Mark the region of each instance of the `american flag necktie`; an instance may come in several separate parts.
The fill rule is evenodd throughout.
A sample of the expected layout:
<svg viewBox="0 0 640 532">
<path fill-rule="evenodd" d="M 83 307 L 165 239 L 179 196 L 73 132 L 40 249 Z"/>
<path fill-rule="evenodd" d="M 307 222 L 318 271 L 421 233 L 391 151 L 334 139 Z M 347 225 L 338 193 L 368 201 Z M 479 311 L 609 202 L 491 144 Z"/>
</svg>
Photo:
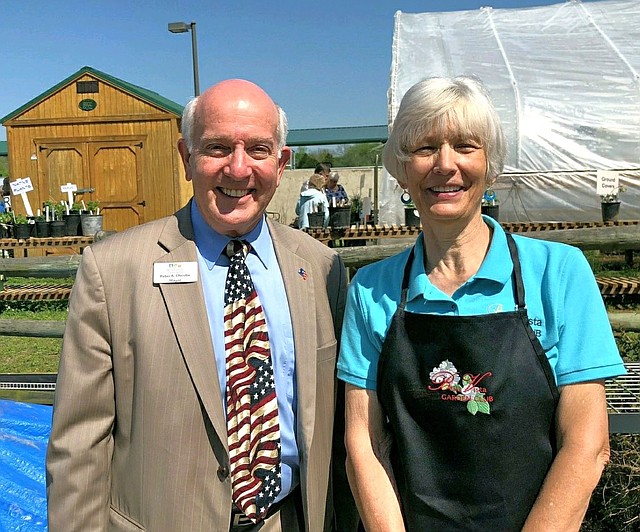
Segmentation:
<svg viewBox="0 0 640 532">
<path fill-rule="evenodd" d="M 264 313 L 245 261 L 250 245 L 243 241 L 231 240 L 226 247 L 226 253 L 230 260 L 225 286 L 224 331 L 225 340 L 227 420 L 232 498 L 237 507 L 254 523 L 263 520 L 281 488 L 281 456 L 278 411 L 268 333 Z"/>
</svg>

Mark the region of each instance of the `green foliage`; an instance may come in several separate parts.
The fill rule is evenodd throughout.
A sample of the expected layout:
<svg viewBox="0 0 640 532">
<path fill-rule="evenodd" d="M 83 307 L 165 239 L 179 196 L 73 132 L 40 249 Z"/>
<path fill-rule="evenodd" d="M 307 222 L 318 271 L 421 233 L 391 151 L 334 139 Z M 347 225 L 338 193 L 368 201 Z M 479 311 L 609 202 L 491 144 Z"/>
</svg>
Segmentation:
<svg viewBox="0 0 640 532">
<path fill-rule="evenodd" d="M 332 152 L 326 149 L 317 150 L 313 152 L 308 152 L 304 147 L 296 149 L 295 160 L 295 168 L 315 168 L 318 163 L 327 163 L 333 166 L 334 164 L 334 156 Z"/>
<path fill-rule="evenodd" d="M 626 331 L 616 332 L 616 342 L 621 355 L 626 362 L 640 362 L 640 333 L 630 332 Z"/>
<path fill-rule="evenodd" d="M 374 142 L 375 143 L 367 143 L 348 145 L 342 145 L 331 149 L 325 148 L 317 149 L 310 151 L 304 147 L 296 149 L 295 162 L 295 168 L 314 168 L 319 163 L 328 163 L 333 167 L 349 167 L 372 166 L 377 163 L 380 164 L 380 158 L 383 144 Z"/>
<path fill-rule="evenodd" d="M 372 166 L 377 163 L 380 164 L 382 145 L 381 143 L 374 142 L 372 143 L 365 143 L 349 145 L 342 147 L 342 154 L 335 156 L 335 167 L 351 167 Z"/>
<path fill-rule="evenodd" d="M 28 218 L 24 215 L 20 214 L 16 214 L 14 219 L 14 223 L 18 225 L 22 225 L 30 223 L 29 222 Z"/>
</svg>

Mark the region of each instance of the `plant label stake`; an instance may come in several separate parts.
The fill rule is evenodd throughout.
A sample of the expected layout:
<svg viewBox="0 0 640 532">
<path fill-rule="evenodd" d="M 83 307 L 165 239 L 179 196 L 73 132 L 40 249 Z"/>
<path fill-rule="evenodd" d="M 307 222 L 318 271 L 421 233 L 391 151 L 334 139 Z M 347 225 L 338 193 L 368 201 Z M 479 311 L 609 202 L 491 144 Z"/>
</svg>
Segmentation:
<svg viewBox="0 0 640 532">
<path fill-rule="evenodd" d="M 66 192 L 68 196 L 68 208 L 71 209 L 74 202 L 73 201 L 74 192 L 78 190 L 77 185 L 70 183 L 66 183 L 66 184 L 61 186 L 60 189 L 62 193 Z"/>
<path fill-rule="evenodd" d="M 30 177 L 26 177 L 22 179 L 19 178 L 9 184 L 14 195 L 20 195 L 23 201 L 27 215 L 29 216 L 33 216 L 33 211 L 26 193 L 34 190 Z"/>
</svg>

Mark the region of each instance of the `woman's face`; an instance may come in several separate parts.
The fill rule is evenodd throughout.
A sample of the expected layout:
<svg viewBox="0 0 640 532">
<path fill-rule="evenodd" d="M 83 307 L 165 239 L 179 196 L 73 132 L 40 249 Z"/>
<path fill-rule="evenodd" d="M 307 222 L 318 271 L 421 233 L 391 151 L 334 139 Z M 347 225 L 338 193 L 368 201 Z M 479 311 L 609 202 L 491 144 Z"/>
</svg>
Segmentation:
<svg viewBox="0 0 640 532">
<path fill-rule="evenodd" d="M 478 140 L 461 136 L 453 130 L 441 135 L 431 134 L 424 137 L 411 151 L 411 158 L 405 165 L 407 183 L 399 183 L 407 188 L 424 224 L 436 220 L 460 220 L 469 221 L 480 213 L 482 197 L 486 187 L 486 179 L 487 163 L 485 151 Z"/>
</svg>

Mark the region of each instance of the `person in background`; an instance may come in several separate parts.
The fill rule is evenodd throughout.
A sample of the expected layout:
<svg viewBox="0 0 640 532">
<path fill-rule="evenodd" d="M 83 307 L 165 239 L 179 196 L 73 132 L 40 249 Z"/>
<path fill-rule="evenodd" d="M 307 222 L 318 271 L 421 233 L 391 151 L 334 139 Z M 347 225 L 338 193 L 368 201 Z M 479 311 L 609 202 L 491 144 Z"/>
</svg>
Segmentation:
<svg viewBox="0 0 640 532">
<path fill-rule="evenodd" d="M 331 170 L 331 166 L 327 163 L 318 163 L 315 168 L 314 175 L 320 175 L 323 179 L 323 187 L 329 177 Z M 309 188 L 309 179 L 306 179 L 301 186 L 300 194 Z"/>
<path fill-rule="evenodd" d="M 331 493 L 341 500 L 350 494 L 329 481 L 334 419 L 335 361 L 345 299 L 346 271 L 339 255 L 307 234 L 274 222 L 264 213 L 277 188 L 290 155 L 285 114 L 261 88 L 246 80 L 226 80 L 208 89 L 185 106 L 178 149 L 194 194 L 192 200 L 174 215 L 130 229 L 85 248 L 71 298 L 56 388 L 52 428 L 47 455 L 48 526 L 51 532 L 126 530 L 177 531 L 318 531 L 342 528 L 339 515 L 333 515 Z"/>
<path fill-rule="evenodd" d="M 324 212 L 323 228 L 327 227 L 329 219 L 329 204 L 323 191 L 324 177 L 319 174 L 314 174 L 309 180 L 309 187 L 306 191 L 301 192 L 298 201 L 296 205 L 295 212 L 298 217 L 298 227 L 301 229 L 309 228 L 309 214 L 319 212 Z"/>
<path fill-rule="evenodd" d="M 482 84 L 472 77 L 426 79 L 411 87 L 403 98 L 383 152 L 383 164 L 410 196 L 420 214 L 422 230 L 413 247 L 395 256 L 359 269 L 349 285 L 337 375 L 346 382 L 346 424 L 347 472 L 366 530 L 485 530 L 516 531 L 579 530 L 593 491 L 609 458 L 609 439 L 604 380 L 625 372 L 597 284 L 587 260 L 579 249 L 563 244 L 508 234 L 495 220 L 480 213 L 483 194 L 501 172 L 506 155 L 506 144 L 497 114 Z"/>
<path fill-rule="evenodd" d="M 331 207 L 343 206 L 349 203 L 349 198 L 347 193 L 343 186 L 339 182 L 339 175 L 336 171 L 329 175 L 325 185 L 325 192 L 328 202 Z"/>
</svg>

